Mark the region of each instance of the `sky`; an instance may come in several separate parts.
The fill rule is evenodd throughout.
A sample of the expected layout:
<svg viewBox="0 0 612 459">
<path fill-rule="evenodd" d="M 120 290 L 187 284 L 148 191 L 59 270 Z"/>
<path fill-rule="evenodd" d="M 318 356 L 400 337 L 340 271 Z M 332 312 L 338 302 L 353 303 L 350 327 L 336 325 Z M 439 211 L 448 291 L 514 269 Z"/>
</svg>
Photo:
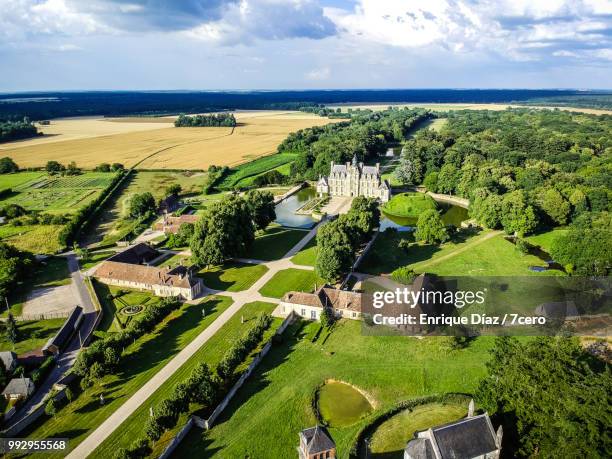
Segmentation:
<svg viewBox="0 0 612 459">
<path fill-rule="evenodd" d="M 215 0 L 0 0 L 0 91 L 124 89 L 298 89 L 383 88 L 547 88 L 612 89 L 612 0 Z"/>
</svg>

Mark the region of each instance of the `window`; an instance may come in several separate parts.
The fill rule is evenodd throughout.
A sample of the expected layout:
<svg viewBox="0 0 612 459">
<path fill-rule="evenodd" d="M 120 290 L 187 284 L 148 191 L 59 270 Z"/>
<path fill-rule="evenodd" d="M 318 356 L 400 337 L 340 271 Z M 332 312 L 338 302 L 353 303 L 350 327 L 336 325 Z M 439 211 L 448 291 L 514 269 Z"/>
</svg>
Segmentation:
<svg viewBox="0 0 612 459">
<path fill-rule="evenodd" d="M 316 310 L 311 310 L 311 319 L 315 320 L 317 318 L 317 314 Z"/>
<path fill-rule="evenodd" d="M 306 317 L 306 310 L 303 308 L 301 311 L 301 315 L 302 317 Z"/>
<path fill-rule="evenodd" d="M 353 319 L 354 318 L 357 316 L 356 312 L 353 312 L 352 315 Z"/>
</svg>

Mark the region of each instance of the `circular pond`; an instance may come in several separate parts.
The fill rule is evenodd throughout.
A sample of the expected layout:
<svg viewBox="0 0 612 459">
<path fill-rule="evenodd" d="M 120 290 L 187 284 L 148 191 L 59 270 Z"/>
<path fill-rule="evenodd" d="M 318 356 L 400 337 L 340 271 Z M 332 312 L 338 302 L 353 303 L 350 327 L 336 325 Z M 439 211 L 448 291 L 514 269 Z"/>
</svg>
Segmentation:
<svg viewBox="0 0 612 459">
<path fill-rule="evenodd" d="M 363 394 L 352 386 L 348 384 L 340 382 L 328 382 L 319 389 L 318 394 L 317 405 L 321 416 L 330 426 L 337 427 L 349 426 L 371 412 L 373 408 L 370 403 Z"/>
<path fill-rule="evenodd" d="M 128 305 L 130 306 L 126 306 L 120 310 L 120 313 L 124 315 L 129 316 L 135 315 L 139 313 L 143 310 L 143 306 L 141 305 Z"/>
</svg>

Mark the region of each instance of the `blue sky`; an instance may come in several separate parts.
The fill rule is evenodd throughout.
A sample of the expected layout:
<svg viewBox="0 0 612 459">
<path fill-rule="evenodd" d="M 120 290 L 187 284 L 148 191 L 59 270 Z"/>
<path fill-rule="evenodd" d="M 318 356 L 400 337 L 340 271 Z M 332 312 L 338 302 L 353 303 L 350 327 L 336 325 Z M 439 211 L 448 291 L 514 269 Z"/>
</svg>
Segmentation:
<svg viewBox="0 0 612 459">
<path fill-rule="evenodd" d="M 0 0 L 0 91 L 94 89 L 290 89 L 353 88 L 612 88 L 612 0 L 358 0 L 127 0 Z"/>
</svg>

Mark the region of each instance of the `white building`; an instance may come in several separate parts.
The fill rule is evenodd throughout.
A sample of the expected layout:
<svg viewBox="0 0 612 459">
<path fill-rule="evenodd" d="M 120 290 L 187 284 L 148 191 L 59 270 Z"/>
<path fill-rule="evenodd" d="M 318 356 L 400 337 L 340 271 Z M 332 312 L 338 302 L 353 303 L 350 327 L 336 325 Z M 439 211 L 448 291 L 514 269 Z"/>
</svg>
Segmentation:
<svg viewBox="0 0 612 459">
<path fill-rule="evenodd" d="M 332 309 L 337 318 L 345 318 L 357 320 L 361 318 L 361 308 L 362 294 L 350 291 L 345 291 L 327 287 L 322 287 L 313 293 L 308 293 L 291 291 L 285 294 L 280 302 L 281 312 L 284 316 L 288 315 L 292 312 L 307 320 L 319 320 L 323 309 L 327 307 Z"/>
<path fill-rule="evenodd" d="M 332 163 L 329 177 L 320 177 L 317 186 L 317 192 L 320 196 L 324 195 L 352 197 L 362 196 L 379 199 L 383 202 L 389 201 L 391 194 L 391 189 L 387 181 L 381 179 L 380 168 L 379 162 L 374 166 L 366 166 L 362 163 L 358 163 L 355 155 L 352 162 L 341 165 Z"/>
</svg>

